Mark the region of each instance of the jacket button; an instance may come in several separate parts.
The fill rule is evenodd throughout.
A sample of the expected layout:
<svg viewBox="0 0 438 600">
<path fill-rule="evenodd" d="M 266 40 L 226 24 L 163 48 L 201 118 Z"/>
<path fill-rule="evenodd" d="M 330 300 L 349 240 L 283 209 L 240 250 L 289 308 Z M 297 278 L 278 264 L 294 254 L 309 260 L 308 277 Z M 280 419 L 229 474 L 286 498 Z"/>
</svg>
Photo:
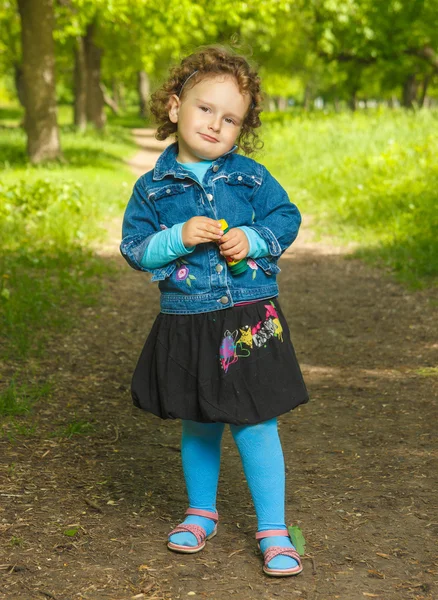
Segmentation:
<svg viewBox="0 0 438 600">
<path fill-rule="evenodd" d="M 230 301 L 229 300 L 227 296 L 223 296 L 220 300 L 220 301 L 222 304 L 226 304 Z"/>
<path fill-rule="evenodd" d="M 166 193 L 168 194 L 172 192 L 171 191 L 168 187 L 168 189 L 166 189 Z"/>
<path fill-rule="evenodd" d="M 223 266 L 221 264 L 217 264 L 215 268 L 215 269 L 217 273 L 221 273 L 223 269 Z"/>
<path fill-rule="evenodd" d="M 213 199 L 213 195 L 211 194 L 207 194 L 207 199 L 210 201 L 214 200 Z"/>
<path fill-rule="evenodd" d="M 238 181 L 242 181 L 243 177 L 242 179 L 242 176 L 238 176 L 237 180 L 238 178 Z"/>
<path fill-rule="evenodd" d="M 219 170 L 219 166 L 218 165 L 214 165 L 213 168 L 213 172 L 217 172 Z"/>
</svg>

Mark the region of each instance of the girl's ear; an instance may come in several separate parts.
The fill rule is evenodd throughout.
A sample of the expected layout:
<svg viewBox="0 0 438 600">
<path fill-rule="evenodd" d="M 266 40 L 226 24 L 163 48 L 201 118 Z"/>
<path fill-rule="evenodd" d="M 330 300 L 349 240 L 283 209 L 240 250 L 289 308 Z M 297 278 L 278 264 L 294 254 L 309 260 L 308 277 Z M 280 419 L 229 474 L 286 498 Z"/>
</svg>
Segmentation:
<svg viewBox="0 0 438 600">
<path fill-rule="evenodd" d="M 176 124 L 178 122 L 178 118 L 179 110 L 181 103 L 179 97 L 175 94 L 173 94 L 169 100 L 168 106 L 169 108 L 169 113 L 168 111 L 169 118 L 171 122 Z"/>
</svg>

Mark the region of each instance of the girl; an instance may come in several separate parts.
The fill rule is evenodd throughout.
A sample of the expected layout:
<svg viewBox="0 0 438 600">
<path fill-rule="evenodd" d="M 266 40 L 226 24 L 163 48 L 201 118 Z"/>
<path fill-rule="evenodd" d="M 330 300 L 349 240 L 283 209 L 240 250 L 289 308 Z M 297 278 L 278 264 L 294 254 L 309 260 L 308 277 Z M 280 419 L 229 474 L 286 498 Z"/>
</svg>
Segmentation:
<svg viewBox="0 0 438 600">
<path fill-rule="evenodd" d="M 291 543 L 285 523 L 285 470 L 276 417 L 309 400 L 289 335 L 289 330 L 279 304 L 276 279 L 278 258 L 296 238 L 301 219 L 297 208 L 290 202 L 285 191 L 262 165 L 236 152 L 237 148 L 248 154 L 261 145 L 255 129 L 260 126 L 261 99 L 260 78 L 243 57 L 217 46 L 200 49 L 172 70 L 169 78 L 152 97 L 151 109 L 159 124 L 156 136 L 160 141 L 175 133 L 176 141 L 161 154 L 154 169 L 137 180 L 125 213 L 121 253 L 133 268 L 152 273 L 152 281 L 159 281 L 161 310 L 145 343 L 132 379 L 133 404 L 162 418 L 182 419 L 182 461 L 189 502 L 186 520 L 169 533 L 168 548 L 177 552 L 198 553 L 217 532 L 216 496 L 220 464 L 221 436 L 228 422 L 242 460 L 258 519 L 256 538 L 264 557 L 264 573 L 276 576 L 295 575 L 302 571 L 301 559 Z M 237 270 L 229 261 L 239 261 Z"/>
</svg>

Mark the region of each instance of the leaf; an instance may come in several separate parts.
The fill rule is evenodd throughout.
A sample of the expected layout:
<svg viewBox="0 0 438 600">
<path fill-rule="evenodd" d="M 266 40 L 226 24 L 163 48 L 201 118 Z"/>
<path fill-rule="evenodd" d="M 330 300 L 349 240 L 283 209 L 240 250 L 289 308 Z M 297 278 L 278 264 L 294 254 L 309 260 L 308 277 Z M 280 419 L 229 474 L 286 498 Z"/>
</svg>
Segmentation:
<svg viewBox="0 0 438 600">
<path fill-rule="evenodd" d="M 79 530 L 79 527 L 74 527 L 69 529 L 68 529 L 63 532 L 65 536 L 66 535 L 72 537 L 76 535 Z"/>
<path fill-rule="evenodd" d="M 187 286 L 188 284 L 190 288 L 191 286 L 191 281 L 189 277 L 185 280 L 187 284 Z"/>
<path fill-rule="evenodd" d="M 3 289 L 1 293 L 1 297 L 5 298 L 7 301 L 10 297 L 10 290 L 7 288 L 3 288 Z"/>
<path fill-rule="evenodd" d="M 253 270 L 252 279 L 255 279 L 256 275 L 256 270 Z"/>
<path fill-rule="evenodd" d="M 188 277 L 193 280 L 196 280 L 196 277 L 195 276 L 190 274 Z"/>
<path fill-rule="evenodd" d="M 301 530 L 298 526 L 289 526 L 288 529 L 289 533 L 292 543 L 301 557 L 305 554 L 305 547 L 306 543 L 305 539 Z"/>
</svg>

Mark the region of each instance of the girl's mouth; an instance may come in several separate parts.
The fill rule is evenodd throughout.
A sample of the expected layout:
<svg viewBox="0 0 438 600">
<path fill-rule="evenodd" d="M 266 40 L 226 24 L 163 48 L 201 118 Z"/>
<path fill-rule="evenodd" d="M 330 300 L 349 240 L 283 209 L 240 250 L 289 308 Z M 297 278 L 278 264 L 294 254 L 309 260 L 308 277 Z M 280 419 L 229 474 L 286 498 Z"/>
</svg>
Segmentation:
<svg viewBox="0 0 438 600">
<path fill-rule="evenodd" d="M 217 139 L 212 137 L 205 134 L 200 133 L 200 136 L 207 141 L 214 143 L 220 142 Z"/>
</svg>

